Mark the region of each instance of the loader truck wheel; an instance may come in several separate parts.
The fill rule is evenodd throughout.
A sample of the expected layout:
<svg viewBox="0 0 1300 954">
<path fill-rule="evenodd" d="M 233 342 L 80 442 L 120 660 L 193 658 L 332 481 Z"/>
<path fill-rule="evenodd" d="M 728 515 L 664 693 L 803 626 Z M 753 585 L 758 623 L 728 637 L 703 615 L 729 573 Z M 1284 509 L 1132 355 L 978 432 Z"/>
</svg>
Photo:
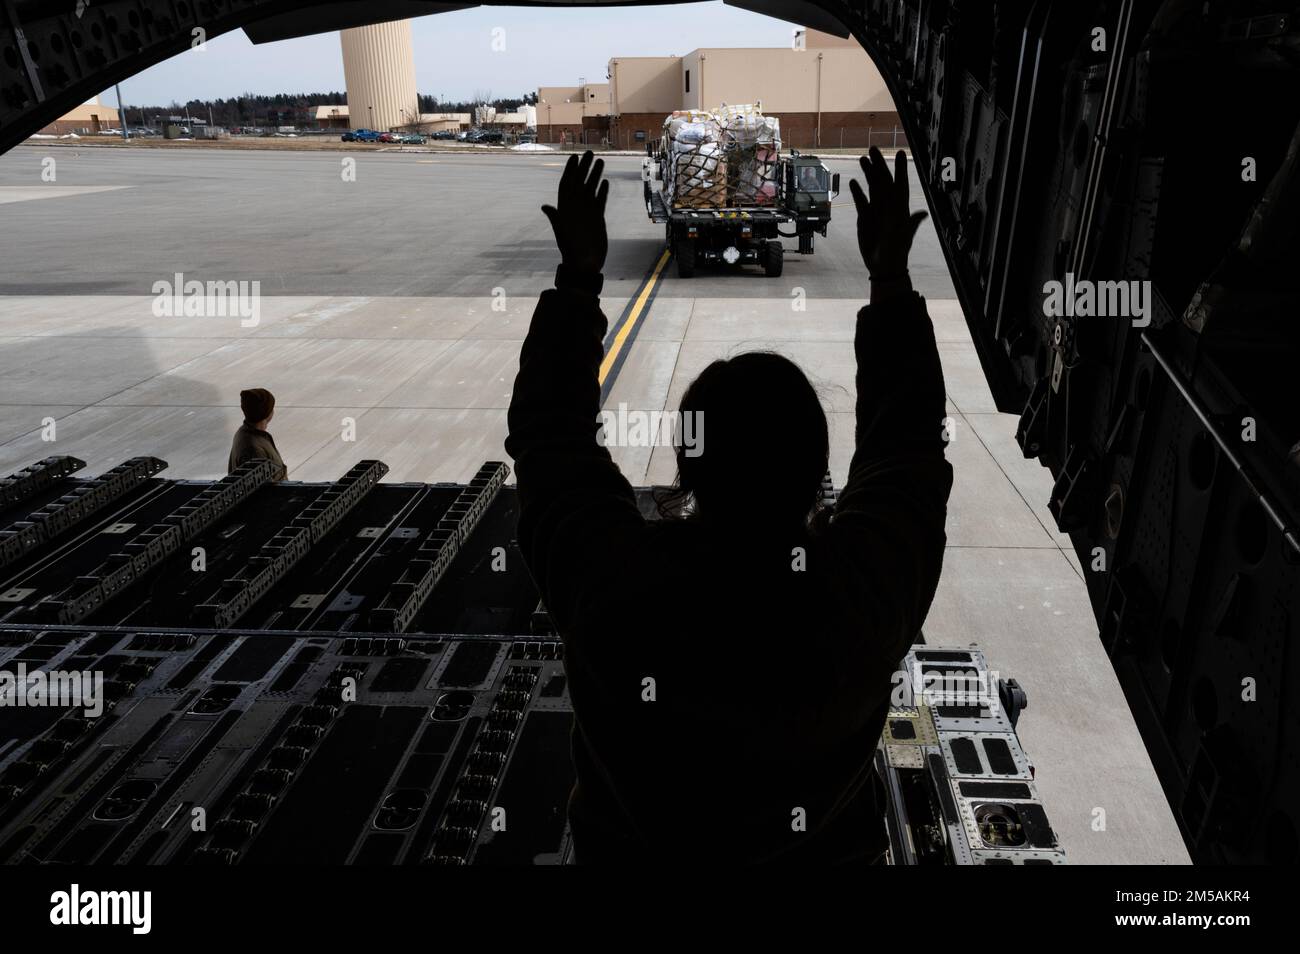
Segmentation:
<svg viewBox="0 0 1300 954">
<path fill-rule="evenodd" d="M 693 242 L 683 239 L 675 243 L 674 254 L 677 264 L 677 271 L 679 278 L 690 278 L 694 275 L 696 260 L 696 249 Z"/>
<path fill-rule="evenodd" d="M 783 270 L 783 257 L 784 249 L 782 244 L 777 241 L 770 240 L 765 243 L 764 254 L 764 266 L 766 277 L 780 277 Z"/>
</svg>

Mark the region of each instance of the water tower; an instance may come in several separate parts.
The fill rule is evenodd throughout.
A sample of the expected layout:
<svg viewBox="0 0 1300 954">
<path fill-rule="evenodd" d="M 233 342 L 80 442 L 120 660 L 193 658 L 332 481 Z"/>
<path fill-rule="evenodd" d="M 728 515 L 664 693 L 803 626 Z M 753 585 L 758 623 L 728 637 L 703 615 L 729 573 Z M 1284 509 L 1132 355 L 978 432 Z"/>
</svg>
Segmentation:
<svg viewBox="0 0 1300 954">
<path fill-rule="evenodd" d="M 351 129 L 368 128 L 384 131 L 418 122 L 420 114 L 414 60 L 412 33 L 409 20 L 400 20 L 344 30 L 340 32 Z"/>
</svg>

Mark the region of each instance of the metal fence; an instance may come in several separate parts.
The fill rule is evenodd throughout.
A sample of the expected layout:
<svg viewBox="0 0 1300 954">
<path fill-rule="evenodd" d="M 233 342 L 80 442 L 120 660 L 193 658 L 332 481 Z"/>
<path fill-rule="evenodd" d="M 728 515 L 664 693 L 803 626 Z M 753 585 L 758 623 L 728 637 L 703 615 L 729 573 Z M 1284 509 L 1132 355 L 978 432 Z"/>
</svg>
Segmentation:
<svg viewBox="0 0 1300 954">
<path fill-rule="evenodd" d="M 547 126 L 540 126 L 537 135 L 537 142 L 558 148 L 588 148 L 592 149 L 605 148 L 628 148 L 621 146 L 617 146 L 608 142 L 609 134 L 606 130 L 586 129 L 579 133 L 550 131 Z"/>
<path fill-rule="evenodd" d="M 782 147 L 802 150 L 837 149 L 862 151 L 872 146 L 885 150 L 908 148 L 904 131 L 900 126 L 878 127 L 836 127 L 823 127 L 820 132 L 814 128 L 795 127 L 782 129 Z M 610 149 L 644 151 L 647 139 L 637 139 L 634 130 L 620 130 L 611 135 L 603 130 L 584 130 L 582 134 L 548 134 L 543 126 L 537 142 L 558 149 Z M 652 140 L 658 136 L 658 130 L 645 130 L 645 136 Z"/>
</svg>

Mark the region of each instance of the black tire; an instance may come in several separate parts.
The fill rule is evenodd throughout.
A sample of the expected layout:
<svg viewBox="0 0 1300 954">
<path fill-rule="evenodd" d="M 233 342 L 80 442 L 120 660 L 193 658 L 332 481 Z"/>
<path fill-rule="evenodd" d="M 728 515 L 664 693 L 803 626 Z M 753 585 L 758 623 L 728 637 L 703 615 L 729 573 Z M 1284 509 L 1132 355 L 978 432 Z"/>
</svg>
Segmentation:
<svg viewBox="0 0 1300 954">
<path fill-rule="evenodd" d="M 780 277 L 783 270 L 784 247 L 779 241 L 770 240 L 765 243 L 764 256 L 764 269 L 767 277 Z"/>
<path fill-rule="evenodd" d="M 696 249 L 694 243 L 689 240 L 680 240 L 675 244 L 674 254 L 677 264 L 677 273 L 679 278 L 689 278 L 694 275 L 696 263 Z"/>
</svg>

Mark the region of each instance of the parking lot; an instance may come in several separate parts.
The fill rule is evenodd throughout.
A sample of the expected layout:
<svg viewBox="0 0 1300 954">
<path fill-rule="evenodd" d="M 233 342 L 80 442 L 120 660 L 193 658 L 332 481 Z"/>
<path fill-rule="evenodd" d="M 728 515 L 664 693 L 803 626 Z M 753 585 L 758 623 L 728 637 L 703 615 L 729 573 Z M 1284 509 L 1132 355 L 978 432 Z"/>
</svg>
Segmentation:
<svg viewBox="0 0 1300 954">
<path fill-rule="evenodd" d="M 81 457 L 92 475 L 136 454 L 163 457 L 171 477 L 211 478 L 223 474 L 241 388 L 267 386 L 278 396 L 273 432 L 294 480 L 334 480 L 359 458 L 382 458 L 391 468 L 389 480 L 465 481 L 484 459 L 502 459 L 506 411 L 521 344 L 536 297 L 550 284 L 558 258 L 540 204 L 552 200 L 563 157 L 544 154 L 477 155 L 136 150 L 28 145 L 0 157 L 0 199 L 7 225 L 0 237 L 0 330 L 5 361 L 0 386 L 0 471 L 7 473 L 52 453 Z M 1079 562 L 1046 512 L 1051 476 L 1018 452 L 1014 417 L 996 413 L 932 230 L 927 222 L 917 239 L 911 272 L 935 322 L 956 431 L 949 454 L 956 471 L 944 574 L 924 635 L 933 644 L 980 645 L 1001 674 L 1019 679 L 1030 698 L 1020 732 L 1063 844 L 1074 861 L 1178 862 L 1187 856 L 1096 633 Z M 654 411 L 673 408 L 690 380 L 713 358 L 757 347 L 780 351 L 801 364 L 818 387 L 832 423 L 832 477 L 842 483 L 853 447 L 853 331 L 867 289 L 846 193 L 813 257 L 788 253 L 779 279 L 759 270 L 704 271 L 685 281 L 668 269 L 647 285 L 663 253 L 664 230 L 644 215 L 638 157 L 613 155 L 604 309 L 611 322 L 632 322 L 605 406 Z M 158 315 L 158 289 L 191 280 L 258 283 L 257 318 Z M 674 477 L 668 448 L 618 448 L 616 457 L 633 484 L 663 484 Z M 827 162 L 848 181 L 855 164 L 838 158 Z"/>
</svg>

